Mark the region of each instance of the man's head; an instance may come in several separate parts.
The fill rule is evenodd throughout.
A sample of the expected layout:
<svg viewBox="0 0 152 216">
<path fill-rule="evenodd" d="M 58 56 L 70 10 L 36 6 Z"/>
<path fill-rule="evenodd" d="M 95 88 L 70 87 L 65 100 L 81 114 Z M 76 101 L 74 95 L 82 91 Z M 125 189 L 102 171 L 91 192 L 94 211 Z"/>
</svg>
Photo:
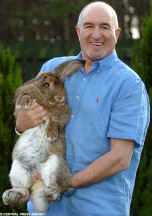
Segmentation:
<svg viewBox="0 0 152 216">
<path fill-rule="evenodd" d="M 116 13 L 113 8 L 109 5 L 103 2 L 99 1 L 95 2 L 93 2 L 85 6 L 80 13 L 76 29 L 80 43 L 81 48 L 83 57 L 86 61 L 88 58 L 89 60 L 94 61 L 101 59 L 109 55 L 113 50 L 114 49 L 118 39 L 120 31 L 120 29 L 118 26 L 118 21 Z"/>
</svg>

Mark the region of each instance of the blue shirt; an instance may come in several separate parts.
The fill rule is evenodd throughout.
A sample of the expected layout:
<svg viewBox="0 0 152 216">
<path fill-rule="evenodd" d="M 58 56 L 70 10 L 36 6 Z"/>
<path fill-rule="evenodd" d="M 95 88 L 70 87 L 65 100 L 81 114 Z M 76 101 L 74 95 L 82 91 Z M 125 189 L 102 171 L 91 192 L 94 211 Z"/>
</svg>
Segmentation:
<svg viewBox="0 0 152 216">
<path fill-rule="evenodd" d="M 149 122 L 149 102 L 145 87 L 140 77 L 119 59 L 115 51 L 111 54 L 102 60 L 93 63 L 91 71 L 87 74 L 84 72 L 84 68 L 79 69 L 72 77 L 65 79 L 65 86 L 67 93 L 68 103 L 71 109 L 72 116 L 66 127 L 66 142 L 67 148 L 66 157 L 72 173 L 76 173 L 85 168 L 95 160 L 110 151 L 110 138 L 117 138 L 134 140 L 136 144 L 134 150 L 130 165 L 128 169 L 120 172 L 113 176 L 94 184 L 76 189 L 71 193 L 65 193 L 59 201 L 52 202 L 47 215 L 52 216 L 129 216 L 130 206 L 134 185 L 136 173 L 144 143 L 146 133 Z M 41 72 L 53 70 L 59 64 L 67 60 L 81 58 L 81 52 L 78 56 L 62 57 L 53 59 L 45 63 L 42 67 Z M 34 212 L 31 201 L 28 204 L 28 210 L 30 213 Z"/>
</svg>

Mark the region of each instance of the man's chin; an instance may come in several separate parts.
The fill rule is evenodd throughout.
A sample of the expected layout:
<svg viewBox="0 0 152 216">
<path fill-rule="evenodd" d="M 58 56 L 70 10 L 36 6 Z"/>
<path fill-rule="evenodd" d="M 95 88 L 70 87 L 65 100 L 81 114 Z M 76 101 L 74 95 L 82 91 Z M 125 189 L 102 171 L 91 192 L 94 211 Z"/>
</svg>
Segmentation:
<svg viewBox="0 0 152 216">
<path fill-rule="evenodd" d="M 100 60 L 101 59 L 105 57 L 105 55 L 88 55 L 88 58 L 94 61 Z"/>
</svg>

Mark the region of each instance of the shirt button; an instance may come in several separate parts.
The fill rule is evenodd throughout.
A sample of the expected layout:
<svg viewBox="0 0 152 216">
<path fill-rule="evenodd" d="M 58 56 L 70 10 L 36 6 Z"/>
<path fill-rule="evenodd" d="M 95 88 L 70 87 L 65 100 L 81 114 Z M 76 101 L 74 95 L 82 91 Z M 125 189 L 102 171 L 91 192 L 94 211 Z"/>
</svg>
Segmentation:
<svg viewBox="0 0 152 216">
<path fill-rule="evenodd" d="M 86 81 L 86 78 L 83 78 L 83 81 Z"/>
<path fill-rule="evenodd" d="M 76 99 L 79 99 L 80 97 L 81 96 L 76 96 Z"/>
<path fill-rule="evenodd" d="M 138 84 L 140 83 L 140 79 L 138 77 L 136 80 L 137 85 Z"/>
<path fill-rule="evenodd" d="M 72 113 L 71 118 L 74 118 L 74 115 Z"/>
</svg>

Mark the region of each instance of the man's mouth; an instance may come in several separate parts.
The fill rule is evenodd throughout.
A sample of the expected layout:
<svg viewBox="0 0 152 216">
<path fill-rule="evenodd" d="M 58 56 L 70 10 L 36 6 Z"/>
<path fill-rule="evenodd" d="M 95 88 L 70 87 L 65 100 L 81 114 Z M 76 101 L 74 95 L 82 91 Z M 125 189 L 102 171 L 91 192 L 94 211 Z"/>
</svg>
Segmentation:
<svg viewBox="0 0 152 216">
<path fill-rule="evenodd" d="M 98 46 L 96 47 L 100 46 L 103 46 L 105 44 L 102 42 L 89 42 L 89 44 L 93 46 Z"/>
</svg>

